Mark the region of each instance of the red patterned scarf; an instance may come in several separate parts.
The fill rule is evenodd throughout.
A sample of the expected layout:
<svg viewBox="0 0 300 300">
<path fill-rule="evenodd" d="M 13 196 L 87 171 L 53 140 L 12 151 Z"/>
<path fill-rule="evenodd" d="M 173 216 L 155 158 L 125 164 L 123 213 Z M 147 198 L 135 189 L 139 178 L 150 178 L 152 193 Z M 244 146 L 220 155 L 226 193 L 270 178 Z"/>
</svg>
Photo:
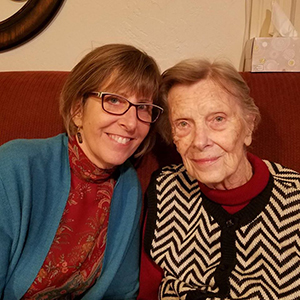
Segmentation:
<svg viewBox="0 0 300 300">
<path fill-rule="evenodd" d="M 106 238 L 111 200 L 115 183 L 114 175 L 116 169 L 104 170 L 97 167 L 88 159 L 79 146 L 75 138 L 69 141 L 69 159 L 71 170 L 71 186 L 68 200 L 55 236 L 53 242 L 44 262 L 37 276 L 29 289 L 22 299 L 46 299 L 61 297 L 71 299 L 87 290 L 95 281 L 100 276 L 106 242 Z"/>
</svg>

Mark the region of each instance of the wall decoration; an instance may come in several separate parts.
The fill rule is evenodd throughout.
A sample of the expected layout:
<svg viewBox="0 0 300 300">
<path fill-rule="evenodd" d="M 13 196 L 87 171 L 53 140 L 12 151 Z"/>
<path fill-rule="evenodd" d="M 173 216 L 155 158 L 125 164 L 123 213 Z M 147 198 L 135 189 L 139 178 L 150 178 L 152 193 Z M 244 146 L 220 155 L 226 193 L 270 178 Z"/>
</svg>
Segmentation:
<svg viewBox="0 0 300 300">
<path fill-rule="evenodd" d="M 27 2 L 14 14 L 8 18 L 0 22 L 0 51 L 6 51 L 16 47 L 24 43 L 34 37 L 46 27 L 56 14 L 64 1 L 65 0 L 27 0 Z"/>
</svg>

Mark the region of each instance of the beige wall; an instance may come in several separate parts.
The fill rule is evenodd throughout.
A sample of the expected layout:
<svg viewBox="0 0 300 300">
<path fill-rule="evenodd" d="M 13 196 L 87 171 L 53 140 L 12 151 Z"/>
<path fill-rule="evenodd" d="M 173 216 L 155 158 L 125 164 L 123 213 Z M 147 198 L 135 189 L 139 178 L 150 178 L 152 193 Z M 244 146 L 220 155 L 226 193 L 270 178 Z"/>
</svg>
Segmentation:
<svg viewBox="0 0 300 300">
<path fill-rule="evenodd" d="M 55 19 L 43 32 L 27 43 L 15 49 L 0 53 L 0 70 L 69 70 L 90 50 L 94 47 L 108 43 L 129 43 L 146 50 L 149 54 L 155 57 L 161 67 L 162 71 L 182 59 L 197 56 L 203 56 L 209 58 L 226 57 L 238 68 L 240 63 L 245 25 L 245 0 L 239 0 L 100 0 L 65 0 L 64 5 Z M 1 6 L 9 10 L 10 0 L 1 0 Z M 0 19 L 6 18 L 0 15 Z"/>
<path fill-rule="evenodd" d="M 256 37 L 268 37 L 272 33 L 274 29 L 272 23 L 271 17 L 272 11 L 272 0 L 246 0 L 249 7 L 251 5 L 249 38 Z M 284 13 L 290 20 L 294 26 L 298 33 L 299 36 L 300 32 L 300 0 L 276 0 L 280 7 Z"/>
</svg>

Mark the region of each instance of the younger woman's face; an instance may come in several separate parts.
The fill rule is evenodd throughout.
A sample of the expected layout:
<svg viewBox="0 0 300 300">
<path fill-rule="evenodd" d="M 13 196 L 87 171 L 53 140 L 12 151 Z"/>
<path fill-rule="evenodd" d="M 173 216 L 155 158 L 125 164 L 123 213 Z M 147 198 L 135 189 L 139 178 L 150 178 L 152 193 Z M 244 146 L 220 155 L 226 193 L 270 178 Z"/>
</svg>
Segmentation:
<svg viewBox="0 0 300 300">
<path fill-rule="evenodd" d="M 74 123 L 81 128 L 80 132 L 82 136 L 83 141 L 80 146 L 86 155 L 94 164 L 103 169 L 108 169 L 124 163 L 135 152 L 147 135 L 150 128 L 150 124 L 145 123 L 137 119 L 135 107 L 131 107 L 124 115 L 119 116 L 109 114 L 102 109 L 101 103 L 101 99 L 90 95 L 84 106 L 73 118 Z M 108 91 L 123 96 L 133 103 L 145 102 L 145 99 L 139 99 L 134 95 L 130 95 L 117 91 Z M 152 103 L 152 100 L 147 100 L 147 103 Z"/>
</svg>

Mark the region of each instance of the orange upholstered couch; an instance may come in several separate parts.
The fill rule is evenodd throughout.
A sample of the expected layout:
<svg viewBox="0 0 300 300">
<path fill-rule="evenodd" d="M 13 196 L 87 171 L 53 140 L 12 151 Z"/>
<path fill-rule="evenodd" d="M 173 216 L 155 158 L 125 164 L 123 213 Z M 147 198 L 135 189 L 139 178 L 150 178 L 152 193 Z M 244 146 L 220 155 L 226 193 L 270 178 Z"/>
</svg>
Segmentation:
<svg viewBox="0 0 300 300">
<path fill-rule="evenodd" d="M 21 138 L 39 138 L 53 136 L 64 131 L 63 123 L 58 111 L 58 100 L 60 92 L 69 72 L 51 71 L 26 71 L 24 72 L 0 72 L 0 145 L 12 139 Z M 278 162 L 300 172 L 300 73 L 248 73 L 241 73 L 250 87 L 252 96 L 259 107 L 262 115 L 262 120 L 255 134 L 251 151 L 261 157 Z M 158 142 L 156 148 L 144 158 L 138 169 L 143 189 L 145 188 L 153 170 L 158 167 L 178 160 L 178 156 L 173 147 L 166 147 Z"/>
<path fill-rule="evenodd" d="M 251 90 L 251 94 L 261 111 L 262 119 L 258 129 L 255 133 L 251 151 L 262 158 L 278 162 L 300 172 L 300 73 L 242 73 Z M 60 92 L 69 72 L 49 71 L 27 71 L 25 72 L 0 72 L 0 145 L 12 139 L 21 138 L 39 138 L 53 136 L 64 131 L 63 123 L 58 111 L 58 101 Z M 143 191 L 145 191 L 152 172 L 159 167 L 174 162 L 178 162 L 180 158 L 172 146 L 168 147 L 158 142 L 152 152 L 146 155 L 137 168 Z M 151 284 L 151 278 L 147 278 L 148 284 Z"/>
</svg>

